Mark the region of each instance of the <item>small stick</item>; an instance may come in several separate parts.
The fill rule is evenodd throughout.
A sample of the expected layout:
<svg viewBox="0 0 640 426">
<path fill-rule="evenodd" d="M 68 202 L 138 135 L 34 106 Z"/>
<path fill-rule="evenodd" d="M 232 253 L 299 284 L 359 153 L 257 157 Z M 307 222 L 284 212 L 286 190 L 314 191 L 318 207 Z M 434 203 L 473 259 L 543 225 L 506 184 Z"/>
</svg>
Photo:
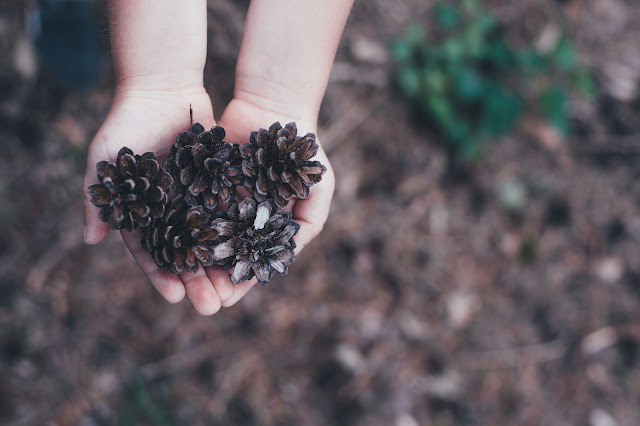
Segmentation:
<svg viewBox="0 0 640 426">
<path fill-rule="evenodd" d="M 190 125 L 193 126 L 193 113 L 192 106 L 190 103 L 190 109 L 189 107 L 190 111 L 189 110 L 190 117 Z"/>
</svg>

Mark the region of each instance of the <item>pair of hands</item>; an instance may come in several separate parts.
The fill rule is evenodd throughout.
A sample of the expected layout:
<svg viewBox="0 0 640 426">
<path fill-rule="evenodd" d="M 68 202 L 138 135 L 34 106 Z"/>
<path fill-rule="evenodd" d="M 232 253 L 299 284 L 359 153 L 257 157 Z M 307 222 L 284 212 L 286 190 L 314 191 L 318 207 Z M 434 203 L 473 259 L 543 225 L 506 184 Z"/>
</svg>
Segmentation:
<svg viewBox="0 0 640 426">
<path fill-rule="evenodd" d="M 162 165 L 177 134 L 190 126 L 189 105 L 193 108 L 193 122 L 199 122 L 207 129 L 216 125 L 209 96 L 203 87 L 188 87 L 159 90 L 133 87 L 117 90 L 110 112 L 89 147 L 84 185 L 85 240 L 86 244 L 97 244 L 109 233 L 109 226 L 98 218 L 98 210 L 90 201 L 86 188 L 97 181 L 95 165 L 98 161 L 105 160 L 114 161 L 121 147 L 126 146 L 138 154 L 150 151 L 155 153 Z M 148 252 L 140 246 L 141 230 L 131 233 L 121 230 L 122 238 L 136 261 L 160 295 L 170 303 L 177 303 L 186 296 L 196 311 L 202 315 L 212 315 L 222 307 L 232 306 L 246 294 L 256 283 L 255 278 L 233 286 L 227 272 L 218 266 L 200 267 L 196 274 L 185 271 L 179 275 L 173 275 L 165 269 L 159 269 Z M 225 128 L 228 141 L 241 144 L 247 142 L 251 131 L 266 128 L 277 120 L 283 125 L 295 120 L 300 133 L 315 132 L 316 117 L 294 117 L 276 110 L 266 99 L 264 105 L 254 99 L 248 100 L 236 97 L 228 105 L 217 124 Z M 303 200 L 292 200 L 287 207 L 301 226 L 298 235 L 294 238 L 297 245 L 296 254 L 320 232 L 326 220 L 336 178 L 321 145 L 316 158 L 328 168 L 320 183 L 311 188 L 310 198 Z M 288 104 L 287 109 L 296 107 Z"/>
</svg>

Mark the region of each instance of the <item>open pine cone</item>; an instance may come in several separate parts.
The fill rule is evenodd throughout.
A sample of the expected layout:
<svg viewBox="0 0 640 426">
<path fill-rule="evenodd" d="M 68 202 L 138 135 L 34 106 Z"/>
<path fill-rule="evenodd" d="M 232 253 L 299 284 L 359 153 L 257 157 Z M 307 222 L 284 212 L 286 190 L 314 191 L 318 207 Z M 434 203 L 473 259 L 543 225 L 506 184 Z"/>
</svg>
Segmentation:
<svg viewBox="0 0 640 426">
<path fill-rule="evenodd" d="M 190 207 L 182 196 L 178 196 L 169 204 L 164 215 L 160 218 L 154 219 L 150 225 L 144 229 L 141 246 L 150 252 L 159 268 L 167 267 L 172 274 L 179 274 L 185 269 L 193 273 L 198 272 L 198 260 L 205 266 L 211 266 L 213 262 L 209 241 L 218 235 L 216 228 L 211 225 L 211 214 L 207 213 L 202 206 Z"/>
<path fill-rule="evenodd" d="M 212 255 L 214 262 L 228 269 L 235 266 L 230 278 L 233 284 L 250 279 L 255 275 L 260 284 L 267 285 L 276 270 L 285 276 L 288 270 L 287 266 L 293 263 L 295 259 L 293 250 L 296 246 L 293 237 L 299 230 L 299 224 L 292 220 L 292 213 L 276 210 L 270 201 L 264 201 L 259 204 L 252 198 L 247 198 L 239 203 L 231 205 L 226 212 L 221 213 L 221 217 L 211 222 L 220 235 L 212 242 Z"/>
<path fill-rule="evenodd" d="M 150 152 L 141 155 L 134 155 L 130 149 L 124 147 L 119 151 L 115 164 L 104 161 L 99 162 L 96 166 L 99 184 L 89 186 L 88 190 L 92 203 L 101 209 L 99 217 L 103 221 L 108 223 L 111 229 L 124 229 L 131 231 L 139 227 L 147 227 L 153 218 L 158 218 L 163 215 L 167 197 L 166 192 L 172 183 L 172 177 L 161 169 L 154 154 Z"/>
<path fill-rule="evenodd" d="M 283 129 L 278 121 L 270 126 L 269 130 L 261 129 L 257 132 L 252 132 L 249 144 L 245 144 L 240 147 L 243 159 L 242 166 L 243 172 L 247 178 L 247 183 L 254 191 L 254 196 L 257 201 L 263 201 L 272 197 L 278 207 L 284 207 L 292 197 L 306 199 L 309 195 L 309 188 L 320 181 L 327 168 L 318 161 L 309 161 L 319 151 L 314 133 L 308 133 L 303 137 L 298 137 L 296 123 L 289 123 Z"/>
<path fill-rule="evenodd" d="M 169 157 L 165 163 L 164 168 L 172 176 L 174 183 L 171 190 L 174 195 L 183 194 L 186 202 L 191 206 L 203 205 L 207 210 L 214 210 L 217 205 L 228 201 L 235 196 L 236 186 L 244 182 L 241 165 L 242 161 L 238 145 L 223 141 L 225 134 L 224 128 L 217 126 L 206 132 L 201 124 L 195 123 L 188 132 L 183 132 L 179 134 L 171 149 Z"/>
</svg>

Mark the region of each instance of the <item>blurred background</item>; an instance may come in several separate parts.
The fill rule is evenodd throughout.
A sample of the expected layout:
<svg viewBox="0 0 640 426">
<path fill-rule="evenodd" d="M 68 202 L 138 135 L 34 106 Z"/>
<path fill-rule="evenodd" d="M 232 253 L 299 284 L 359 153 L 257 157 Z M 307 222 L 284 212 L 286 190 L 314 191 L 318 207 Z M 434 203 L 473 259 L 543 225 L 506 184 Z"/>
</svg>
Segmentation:
<svg viewBox="0 0 640 426">
<path fill-rule="evenodd" d="M 640 3 L 632 0 L 542 0 L 496 1 L 356 0 L 340 46 L 321 113 L 319 135 L 336 171 L 337 185 L 331 216 L 321 236 L 305 249 L 286 277 L 275 278 L 268 288 L 255 288 L 238 304 L 207 319 L 197 315 L 186 301 L 170 306 L 154 292 L 115 232 L 94 248 L 82 244 L 82 177 L 87 146 L 108 112 L 112 94 L 108 23 L 102 2 L 34 0 L 0 2 L 0 134 L 3 152 L 0 159 L 0 423 L 15 425 L 479 425 L 640 425 L 640 142 L 640 54 Z M 232 96 L 234 68 L 248 1 L 212 0 L 208 4 L 209 50 L 205 81 L 218 115 Z"/>
</svg>

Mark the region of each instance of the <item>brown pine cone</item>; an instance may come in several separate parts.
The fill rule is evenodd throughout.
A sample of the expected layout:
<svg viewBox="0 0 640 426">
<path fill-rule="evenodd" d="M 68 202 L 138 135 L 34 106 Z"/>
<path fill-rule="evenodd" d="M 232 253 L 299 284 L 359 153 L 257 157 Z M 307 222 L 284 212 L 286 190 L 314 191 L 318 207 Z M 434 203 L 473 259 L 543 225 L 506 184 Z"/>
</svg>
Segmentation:
<svg viewBox="0 0 640 426">
<path fill-rule="evenodd" d="M 222 212 L 219 218 L 211 222 L 220 235 L 212 241 L 212 255 L 215 263 L 226 269 L 235 267 L 231 275 L 231 280 L 233 284 L 250 279 L 255 275 L 260 284 L 267 285 L 276 270 L 285 276 L 288 270 L 287 266 L 295 262 L 295 255 L 293 250 L 296 246 L 293 237 L 299 230 L 299 224 L 292 220 L 292 213 L 277 210 L 270 200 L 264 201 L 259 204 L 252 198 L 247 198 L 239 203 L 231 205 L 226 212 Z"/>
<path fill-rule="evenodd" d="M 158 218 L 163 215 L 167 197 L 166 192 L 171 185 L 172 177 L 161 169 L 154 154 L 150 152 L 141 155 L 134 155 L 130 149 L 124 147 L 119 151 L 115 165 L 104 160 L 96 164 L 97 173 L 100 183 L 89 186 L 88 190 L 93 204 L 100 208 L 100 219 L 108 223 L 111 229 L 124 229 L 131 231 L 139 227 L 147 227 L 153 218 Z"/>
<path fill-rule="evenodd" d="M 257 201 L 263 201 L 269 198 L 273 199 L 278 207 L 284 207 L 292 197 L 306 199 L 309 195 L 309 188 L 320 181 L 327 168 L 318 161 L 309 161 L 319 151 L 314 133 L 308 133 L 303 137 L 298 137 L 296 123 L 289 123 L 283 129 L 278 121 L 270 126 L 269 130 L 261 129 L 257 132 L 252 132 L 249 143 L 240 147 L 243 158 L 242 167 L 243 172 L 247 178 L 247 183 L 254 191 L 254 196 Z"/>
<path fill-rule="evenodd" d="M 211 226 L 211 215 L 205 211 L 202 206 L 189 207 L 182 196 L 178 196 L 169 204 L 164 215 L 160 218 L 154 219 L 150 225 L 144 229 L 141 246 L 150 252 L 158 267 L 167 267 L 172 274 L 179 274 L 185 269 L 193 273 L 198 271 L 198 260 L 205 266 L 210 266 L 214 263 L 209 243 L 211 239 L 217 237 L 218 233 L 215 227 Z"/>
<path fill-rule="evenodd" d="M 173 177 L 174 183 L 171 190 L 174 195 L 183 194 L 187 203 L 191 206 L 203 205 L 207 210 L 214 210 L 218 204 L 227 202 L 235 196 L 237 186 L 244 182 L 241 167 L 242 160 L 238 145 L 223 141 L 225 134 L 224 128 L 217 126 L 205 132 L 203 126 L 196 122 L 189 131 L 180 133 L 172 147 L 169 157 L 165 163 L 164 168 Z"/>
</svg>

